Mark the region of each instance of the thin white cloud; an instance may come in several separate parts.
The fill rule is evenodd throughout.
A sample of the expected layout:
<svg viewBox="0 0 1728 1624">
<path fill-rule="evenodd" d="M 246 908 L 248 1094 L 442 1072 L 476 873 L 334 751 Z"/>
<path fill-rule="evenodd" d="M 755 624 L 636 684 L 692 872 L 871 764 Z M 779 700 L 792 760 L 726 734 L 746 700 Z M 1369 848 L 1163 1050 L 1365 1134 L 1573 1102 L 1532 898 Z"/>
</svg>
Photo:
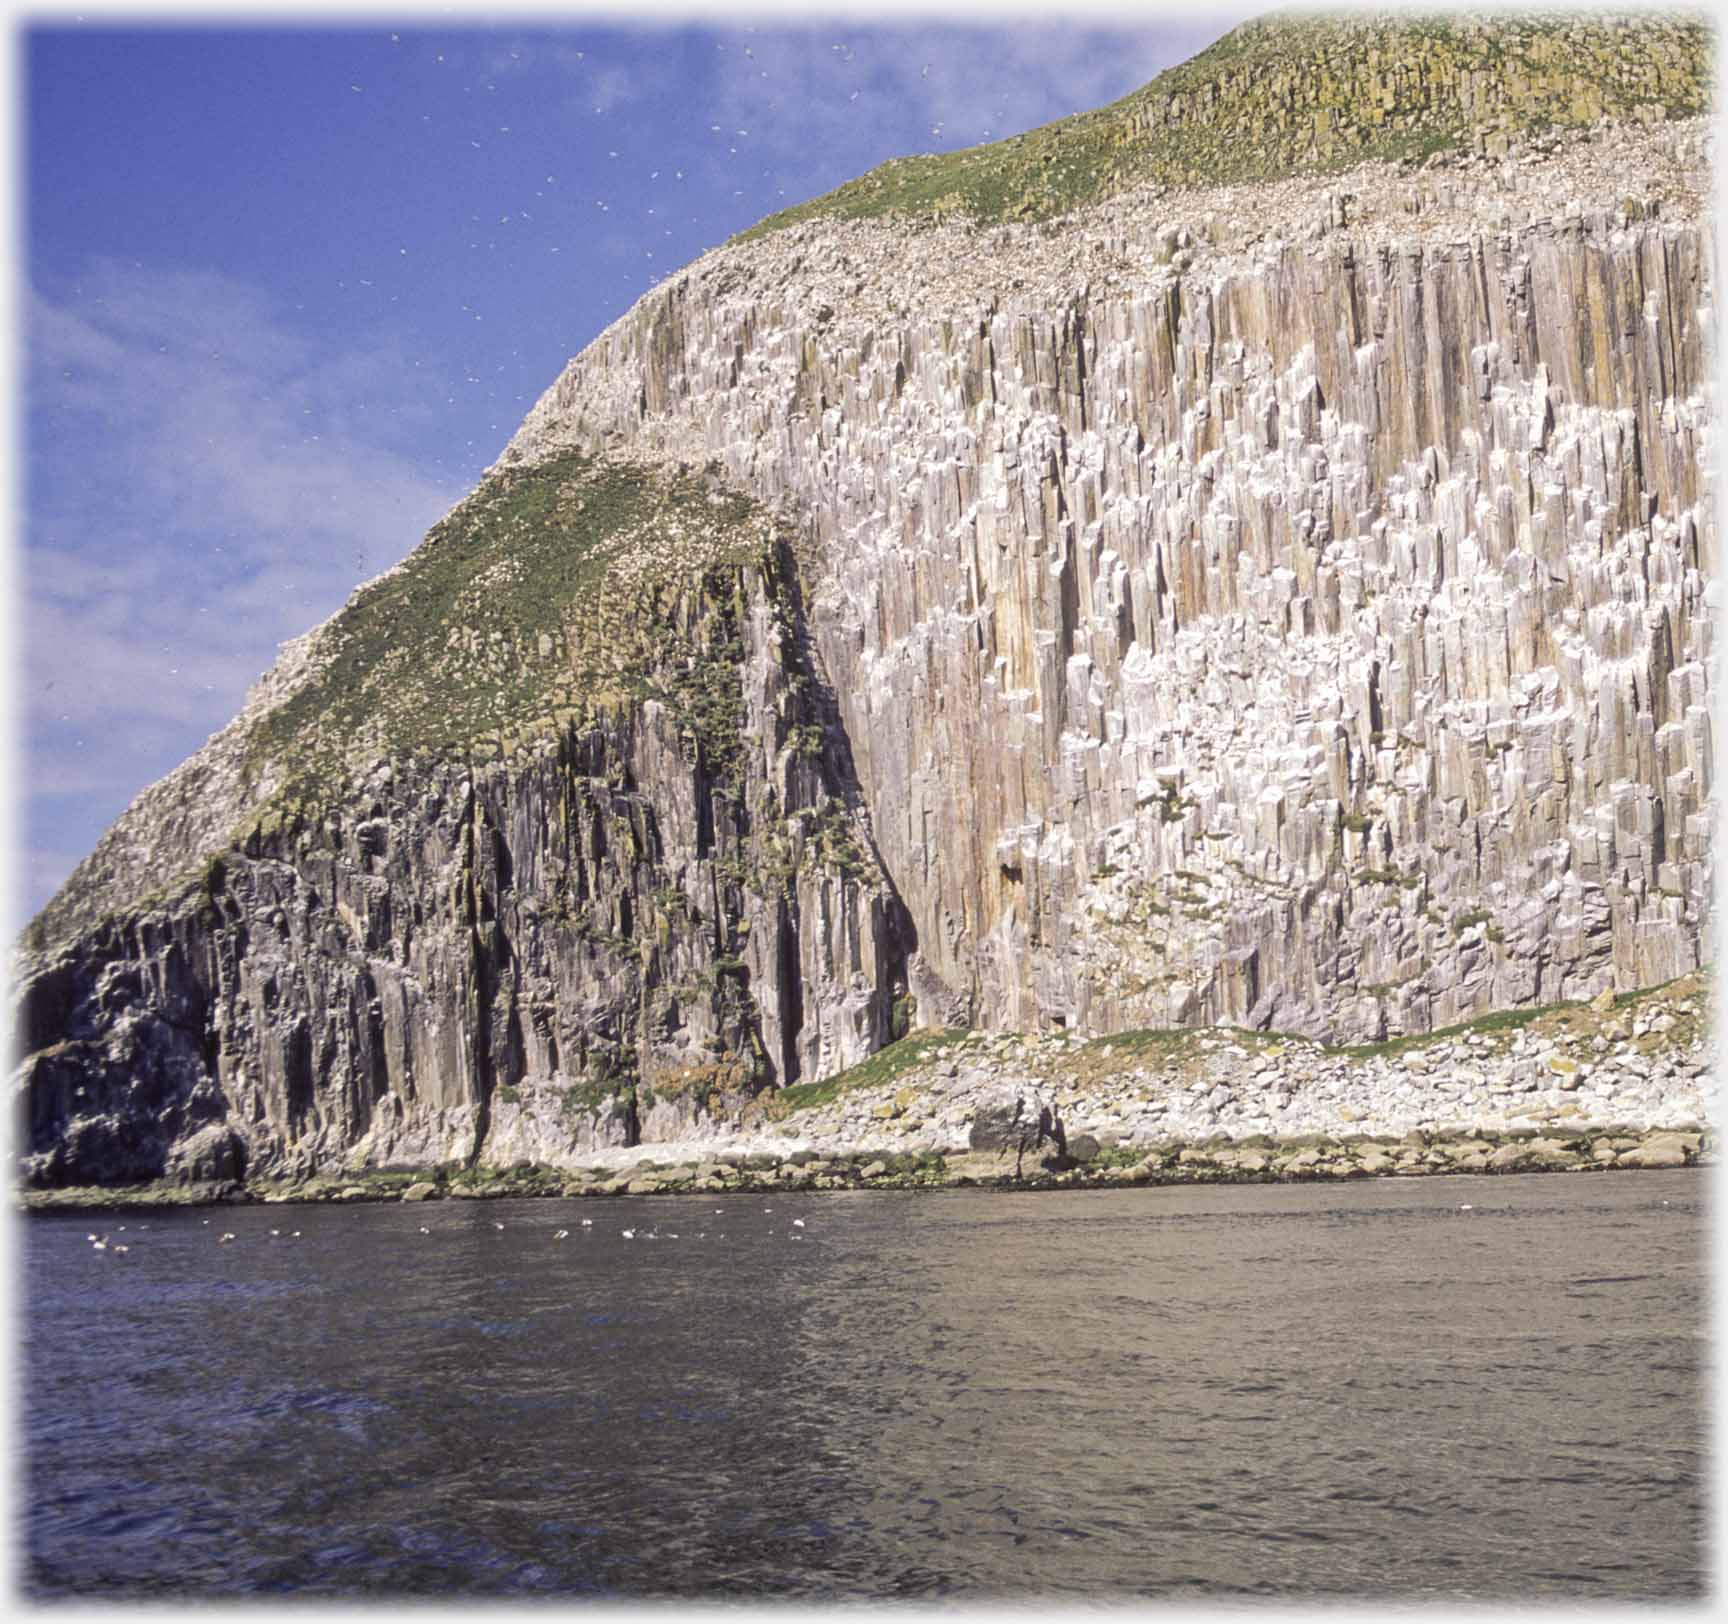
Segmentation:
<svg viewBox="0 0 1728 1624">
<path fill-rule="evenodd" d="M 46 854 L 96 834 L 146 780 L 186 756 L 236 712 L 251 681 L 272 663 L 278 646 L 334 611 L 358 583 L 399 560 L 461 493 L 455 482 L 432 475 L 412 457 L 414 435 L 436 409 L 437 387 L 399 348 L 382 339 L 356 349 L 299 330 L 255 290 L 223 276 L 107 263 L 92 266 L 72 289 L 27 298 L 25 332 L 30 412 L 26 519 L 18 561 L 26 785 L 33 797 L 28 906 L 41 902 L 40 876 L 62 877 Z M 56 828 L 74 788 L 89 798 L 94 828 Z"/>
<path fill-rule="evenodd" d="M 678 83 L 672 67 L 632 51 L 626 59 L 603 44 L 583 45 L 578 37 L 559 38 L 537 33 L 499 44 L 477 39 L 471 44 L 444 44 L 441 48 L 447 66 L 476 76 L 476 83 L 506 88 L 512 78 L 530 75 L 550 75 L 562 84 L 570 111 L 585 114 L 608 114 L 622 106 L 665 93 Z"/>
<path fill-rule="evenodd" d="M 845 18 L 743 27 L 734 16 L 695 37 L 696 53 L 678 64 L 677 140 L 699 144 L 701 183 L 725 189 L 741 184 L 741 175 L 773 174 L 790 204 L 849 178 L 863 165 L 908 153 L 948 150 L 995 140 L 1118 98 L 1183 60 L 1256 10 L 1246 6 L 1211 13 L 1052 21 L 1047 18 L 987 26 L 955 20 L 880 26 Z M 609 60 L 604 39 L 585 47 L 527 34 L 490 55 L 516 73 L 547 74 L 559 82 L 572 110 L 585 114 L 646 102 L 666 88 L 670 60 L 663 76 L 636 54 L 627 69 Z M 683 36 L 672 50 L 688 51 L 693 41 Z"/>
<path fill-rule="evenodd" d="M 717 74 L 717 107 L 722 125 L 751 128 L 754 153 L 781 161 L 819 153 L 825 145 L 851 144 L 863 129 L 894 152 L 906 151 L 905 134 L 919 137 L 912 150 L 940 150 L 1002 137 L 1121 96 L 1190 52 L 1193 46 L 1172 48 L 1168 31 L 1046 25 L 991 29 L 944 26 L 865 30 L 833 26 L 731 35 L 730 70 Z"/>
</svg>

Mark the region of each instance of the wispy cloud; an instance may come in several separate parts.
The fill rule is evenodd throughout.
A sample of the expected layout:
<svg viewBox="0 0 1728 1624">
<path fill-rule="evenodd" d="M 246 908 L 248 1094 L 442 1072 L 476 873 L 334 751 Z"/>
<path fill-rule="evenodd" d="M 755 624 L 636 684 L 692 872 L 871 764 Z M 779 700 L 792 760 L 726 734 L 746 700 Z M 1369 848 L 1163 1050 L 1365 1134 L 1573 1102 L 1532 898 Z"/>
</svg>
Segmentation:
<svg viewBox="0 0 1728 1624">
<path fill-rule="evenodd" d="M 567 38 L 529 30 L 505 43 L 480 44 L 444 56 L 483 89 L 503 91 L 532 80 L 549 87 L 572 112 L 585 115 L 646 107 L 676 88 L 677 105 L 664 108 L 667 142 L 700 145 L 704 184 L 736 186 L 740 170 L 772 172 L 790 203 L 856 174 L 860 152 L 887 156 L 950 149 L 991 141 L 1121 97 L 1261 8 L 1245 5 L 1200 13 L 1169 13 L 1129 26 L 1096 17 L 995 25 L 950 21 L 866 25 L 851 19 L 711 27 L 668 26 L 661 59 L 621 52 L 602 29 Z"/>
<path fill-rule="evenodd" d="M 89 843 L 142 783 L 168 769 L 228 720 L 281 643 L 335 610 L 358 582 L 401 558 L 461 491 L 416 462 L 409 448 L 439 401 L 438 385 L 388 340 L 348 349 L 300 329 L 252 288 L 210 273 L 104 263 L 91 266 L 73 289 L 29 296 L 25 330 L 29 393 L 28 520 L 19 562 L 29 824 L 27 866 L 32 887 L 54 866 L 43 853 Z M 92 826 L 66 827 L 75 809 Z"/>
<path fill-rule="evenodd" d="M 717 73 L 717 106 L 724 119 L 751 129 L 757 152 L 782 162 L 819 155 L 825 145 L 853 144 L 861 125 L 897 151 L 910 131 L 923 135 L 921 150 L 938 150 L 995 139 L 1118 97 L 1190 52 L 1209 30 L 1131 29 L 1050 24 L 993 29 L 948 25 L 870 30 L 833 25 L 724 36 L 729 63 Z"/>
<path fill-rule="evenodd" d="M 477 42 L 467 51 L 447 49 L 445 54 L 478 74 L 484 88 L 509 91 L 512 80 L 531 75 L 553 76 L 563 87 L 571 111 L 605 115 L 622 106 L 664 94 L 678 82 L 670 65 L 633 51 L 627 59 L 602 46 L 582 45 L 580 35 L 570 38 L 550 38 L 539 32 L 507 43 Z"/>
</svg>

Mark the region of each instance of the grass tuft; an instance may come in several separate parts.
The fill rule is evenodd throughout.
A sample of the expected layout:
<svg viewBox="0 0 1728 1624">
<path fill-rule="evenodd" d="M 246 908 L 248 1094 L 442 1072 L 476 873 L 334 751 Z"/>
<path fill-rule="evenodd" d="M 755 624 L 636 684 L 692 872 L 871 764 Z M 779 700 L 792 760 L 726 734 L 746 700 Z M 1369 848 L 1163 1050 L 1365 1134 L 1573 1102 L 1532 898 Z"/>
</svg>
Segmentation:
<svg viewBox="0 0 1728 1624">
<path fill-rule="evenodd" d="M 273 785 L 271 819 L 290 822 L 335 799 L 349 766 L 414 754 L 502 756 L 568 722 L 585 722 L 610 702 L 656 698 L 667 705 L 688 745 L 721 771 L 738 749 L 741 700 L 734 578 L 738 568 L 766 561 L 774 542 L 772 527 L 748 498 L 718 490 L 705 478 L 572 454 L 530 467 L 495 470 L 401 565 L 360 589 L 322 633 L 320 667 L 280 706 L 259 720 L 251 741 L 251 771 Z"/>
<path fill-rule="evenodd" d="M 968 1034 L 960 1030 L 934 1030 L 915 1033 L 890 1044 L 851 1068 L 819 1081 L 786 1087 L 771 1098 L 778 1116 L 830 1104 L 843 1093 L 860 1091 L 887 1084 L 936 1054 L 964 1040 Z"/>
</svg>

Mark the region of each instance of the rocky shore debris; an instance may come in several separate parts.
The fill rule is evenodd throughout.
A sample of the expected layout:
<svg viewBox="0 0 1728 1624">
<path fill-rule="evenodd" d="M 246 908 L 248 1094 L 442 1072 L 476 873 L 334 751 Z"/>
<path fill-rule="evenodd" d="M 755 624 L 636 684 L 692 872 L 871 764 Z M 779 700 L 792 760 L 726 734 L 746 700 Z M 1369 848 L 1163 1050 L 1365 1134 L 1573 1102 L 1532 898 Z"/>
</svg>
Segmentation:
<svg viewBox="0 0 1728 1624">
<path fill-rule="evenodd" d="M 971 1153 L 993 1152 L 1004 1159 L 1012 1155 L 1014 1178 L 1023 1179 L 1029 1171 L 1059 1172 L 1071 1165 L 1065 1131 L 1059 1114 L 1050 1103 L 1036 1101 L 1030 1108 L 1023 1093 L 1004 1097 L 978 1104 L 967 1133 L 967 1147 Z"/>
<path fill-rule="evenodd" d="M 583 1152 L 577 1164 L 355 1171 L 298 1180 L 22 1191 L 27 1211 L 237 1202 L 485 1201 L 505 1198 L 973 1187 L 1014 1189 L 1682 1168 L 1716 1162 L 1719 1097 L 1706 974 L 1648 992 L 1493 1018 L 1468 1028 L 1347 1050 L 1261 1033 L 1215 1031 L 1121 1034 L 1107 1039 L 968 1033 L 939 1046 L 909 1045 L 907 1067 L 788 1117 L 710 1126 L 706 1139 Z"/>
<path fill-rule="evenodd" d="M 1002 1151 L 938 1153 L 892 1159 L 837 1156 L 804 1162 L 766 1158 L 757 1167 L 726 1162 L 657 1164 L 636 1179 L 620 1180 L 613 1169 L 596 1167 L 561 1175 L 542 1170 L 482 1177 L 469 1186 L 441 1180 L 435 1200 L 484 1200 L 658 1195 L 790 1193 L 864 1189 L 907 1190 L 973 1187 L 1023 1190 L 1236 1183 L 1269 1183 L 1478 1174 L 1634 1171 L 1716 1166 L 1720 1139 L 1714 1129 L 1692 1120 L 1672 1128 L 1648 1129 L 1625 1124 L 1477 1129 L 1456 1133 L 1252 1135 L 1099 1147 L 1090 1160 L 1009 1165 Z M 377 1177 L 337 1192 L 320 1179 L 290 1186 L 260 1185 L 214 1190 L 189 1187 L 29 1191 L 19 1197 L 23 1211 L 115 1210 L 144 1205 L 396 1202 L 401 1186 Z"/>
</svg>

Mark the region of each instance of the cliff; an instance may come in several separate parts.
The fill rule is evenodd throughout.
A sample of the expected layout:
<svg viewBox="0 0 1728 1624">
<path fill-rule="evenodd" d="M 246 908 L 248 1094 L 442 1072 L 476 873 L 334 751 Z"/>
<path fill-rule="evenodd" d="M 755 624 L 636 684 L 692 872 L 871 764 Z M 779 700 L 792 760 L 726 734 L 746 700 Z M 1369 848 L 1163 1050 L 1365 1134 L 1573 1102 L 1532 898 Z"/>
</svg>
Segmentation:
<svg viewBox="0 0 1728 1624">
<path fill-rule="evenodd" d="M 763 1092 L 833 1075 L 914 1025 L 1084 1033 L 1228 1023 L 1337 1040 L 1377 1038 L 1678 977 L 1705 957 L 1710 904 L 1713 265 L 1705 120 L 1710 38 L 1697 23 L 1253 24 L 1118 106 L 951 162 L 914 160 L 770 222 L 661 286 L 568 366 L 478 489 L 412 555 L 289 651 L 233 724 L 129 810 L 29 931 L 22 957 L 18 1079 L 28 1175 L 42 1184 L 577 1156 L 727 1121 Z M 1269 179 L 1222 160 L 1265 131 Z M 1109 163 L 1036 163 L 1092 141 Z"/>
</svg>

